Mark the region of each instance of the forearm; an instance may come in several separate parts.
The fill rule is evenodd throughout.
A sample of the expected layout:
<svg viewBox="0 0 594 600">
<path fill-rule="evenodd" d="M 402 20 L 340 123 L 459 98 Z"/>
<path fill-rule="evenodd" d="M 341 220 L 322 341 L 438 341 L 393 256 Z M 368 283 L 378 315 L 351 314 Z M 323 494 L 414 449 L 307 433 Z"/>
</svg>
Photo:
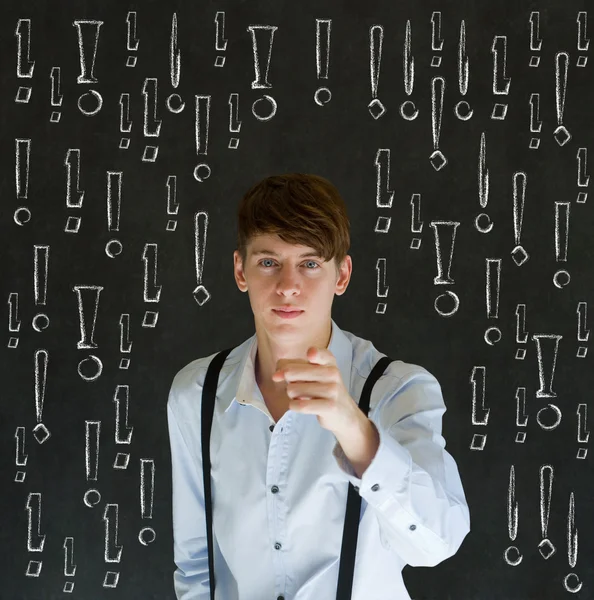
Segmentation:
<svg viewBox="0 0 594 600">
<path fill-rule="evenodd" d="M 352 426 L 344 431 L 333 432 L 345 455 L 353 467 L 358 478 L 362 478 L 362 476 L 373 460 L 379 447 L 380 441 L 379 433 L 374 423 L 361 412 L 359 417 L 354 420 Z"/>
</svg>

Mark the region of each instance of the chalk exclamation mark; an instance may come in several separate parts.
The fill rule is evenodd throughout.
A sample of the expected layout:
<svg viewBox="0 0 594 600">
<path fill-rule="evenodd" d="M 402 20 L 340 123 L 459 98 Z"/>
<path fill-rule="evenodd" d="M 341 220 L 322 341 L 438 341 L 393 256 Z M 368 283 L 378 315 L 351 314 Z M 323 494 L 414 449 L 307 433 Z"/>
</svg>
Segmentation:
<svg viewBox="0 0 594 600">
<path fill-rule="evenodd" d="M 574 493 L 573 490 L 570 494 L 567 524 L 567 549 L 568 561 L 570 568 L 574 569 L 577 563 L 578 555 L 578 530 L 575 524 L 575 504 Z M 576 593 L 581 590 L 583 584 L 576 573 L 570 572 L 565 577 L 563 582 L 566 590 L 571 593 Z"/>
<path fill-rule="evenodd" d="M 214 21 L 215 23 L 215 48 L 216 52 L 225 52 L 227 47 L 227 40 L 224 36 L 225 34 L 225 11 L 217 11 Z M 222 68 L 225 63 L 225 55 L 219 53 L 215 59 L 214 66 Z"/>
<path fill-rule="evenodd" d="M 64 539 L 63 547 L 64 553 L 64 577 L 74 577 L 76 572 L 76 566 L 74 563 L 74 537 L 69 536 Z M 63 593 L 72 593 L 74 589 L 75 581 L 65 581 L 63 589 Z"/>
<path fill-rule="evenodd" d="M 80 149 L 73 149 L 69 148 L 66 154 L 64 164 L 66 168 L 66 205 L 67 209 L 78 209 L 82 208 L 85 192 L 80 189 Z M 64 231 L 67 233 L 78 233 L 81 223 L 81 216 L 68 216 Z"/>
<path fill-rule="evenodd" d="M 108 231 L 119 231 L 121 202 L 122 196 L 122 182 L 123 172 L 117 172 L 107 171 L 107 217 Z M 110 239 L 105 246 L 105 253 L 111 258 L 120 255 L 123 249 L 122 244 L 118 239 Z"/>
<path fill-rule="evenodd" d="M 540 120 L 540 93 L 532 93 L 530 97 L 530 133 L 540 133 L 542 128 L 542 120 Z M 540 137 L 531 137 L 529 144 L 529 149 L 534 150 L 538 149 L 540 144 Z"/>
<path fill-rule="evenodd" d="M 518 387 L 516 393 L 516 427 L 526 427 L 528 422 L 528 415 L 526 411 L 526 387 Z M 524 443 L 526 438 L 526 430 L 522 431 L 517 431 L 515 441 L 517 443 Z"/>
<path fill-rule="evenodd" d="M 515 483 L 515 467 L 511 464 L 510 469 L 508 490 L 507 507 L 508 533 L 509 537 L 512 542 L 516 540 L 518 527 L 518 502 L 516 498 Z M 522 562 L 523 557 L 518 548 L 514 545 L 507 547 L 504 553 L 504 558 L 507 564 L 511 566 L 517 566 Z"/>
<path fill-rule="evenodd" d="M 493 42 L 491 49 L 493 56 L 493 80 L 492 93 L 496 95 L 508 95 L 511 82 L 511 78 L 506 76 L 507 56 L 507 36 L 495 36 Z M 503 103 L 494 103 L 490 119 L 499 120 L 504 120 L 506 116 L 508 104 Z"/>
<path fill-rule="evenodd" d="M 529 48 L 531 52 L 540 52 L 542 45 L 542 39 L 539 34 L 540 18 L 540 11 L 532 11 L 529 18 L 530 32 L 530 37 Z M 540 56 L 532 54 L 530 58 L 529 67 L 534 68 L 538 67 L 540 62 Z"/>
<path fill-rule="evenodd" d="M 176 193 L 177 187 L 177 179 L 175 175 L 169 175 L 166 182 L 167 194 L 167 215 L 177 215 L 179 210 L 179 204 L 177 201 Z M 175 231 L 177 226 L 177 219 L 168 219 L 166 226 L 166 231 Z"/>
<path fill-rule="evenodd" d="M 331 29 L 332 23 L 332 19 L 316 19 L 316 76 L 318 81 L 321 79 L 328 80 L 330 49 Z M 331 101 L 332 95 L 328 87 L 319 86 L 314 94 L 314 100 L 319 106 L 323 106 Z"/>
<path fill-rule="evenodd" d="M 556 549 L 552 542 L 548 539 L 547 535 L 552 495 L 553 477 L 554 470 L 552 465 L 542 465 L 539 472 L 540 474 L 540 516 L 542 539 L 538 547 L 540 553 L 546 561 L 555 554 Z"/>
<path fill-rule="evenodd" d="M 18 293 L 12 291 L 9 295 L 8 303 L 9 309 L 8 322 L 9 332 L 16 333 L 20 331 L 21 322 L 19 315 Z M 7 347 L 11 349 L 17 348 L 19 343 L 19 338 L 15 336 L 10 336 Z"/>
<path fill-rule="evenodd" d="M 577 185 L 581 188 L 588 188 L 590 177 L 587 173 L 587 148 L 583 147 L 578 149 L 577 156 Z M 588 195 L 587 191 L 579 191 L 576 203 L 585 203 Z"/>
<path fill-rule="evenodd" d="M 60 67 L 56 66 L 51 68 L 50 79 L 51 83 L 50 100 L 52 107 L 58 107 L 62 106 L 63 98 L 63 94 L 60 93 L 61 85 L 61 71 Z M 52 111 L 50 118 L 50 122 L 57 123 L 60 121 L 61 115 L 61 111 Z"/>
<path fill-rule="evenodd" d="M 411 25 L 410 20 L 407 20 L 405 32 L 405 38 L 403 48 L 403 77 L 404 89 L 407 96 L 411 96 L 414 88 L 414 59 L 411 48 Z M 400 107 L 400 115 L 406 120 L 411 121 L 417 118 L 419 111 L 412 100 L 405 100 Z"/>
<path fill-rule="evenodd" d="M 155 467 L 153 459 L 140 458 L 140 503 L 142 519 L 152 519 L 155 473 Z M 138 536 L 139 542 L 145 546 L 147 546 L 155 540 L 156 534 L 154 528 L 148 526 L 141 529 Z"/>
<path fill-rule="evenodd" d="M 79 319 L 81 338 L 77 343 L 77 349 L 95 349 L 98 347 L 93 338 L 98 308 L 100 292 L 104 289 L 103 286 L 82 285 L 74 285 L 73 290 L 77 296 Z M 90 354 L 79 362 L 78 367 L 78 374 L 84 380 L 89 382 L 97 379 L 102 374 L 102 361 L 96 356 Z M 83 373 L 83 368 L 89 369 L 89 374 Z M 93 309 L 91 317 L 91 309 Z"/>
<path fill-rule="evenodd" d="M 31 19 L 19 19 L 15 31 L 15 36 L 17 39 L 17 53 L 16 51 L 17 65 L 16 70 L 17 78 L 22 79 L 27 78 L 31 79 L 33 77 L 35 62 L 30 60 L 31 24 Z M 15 103 L 28 103 L 31 97 L 32 91 L 32 87 L 26 86 L 19 86 L 15 99 Z"/>
<path fill-rule="evenodd" d="M 195 213 L 194 225 L 195 243 L 195 266 L 197 285 L 193 292 L 193 296 L 198 305 L 202 306 L 210 299 L 211 295 L 202 283 L 206 250 L 208 223 L 208 214 L 205 210 Z"/>
<path fill-rule="evenodd" d="M 278 27 L 267 25 L 249 25 L 246 30 L 250 32 L 252 39 L 252 47 L 254 59 L 254 66 L 255 78 L 251 83 L 251 89 L 268 89 L 272 88 L 272 84 L 268 80 L 268 75 L 272 53 L 274 34 Z M 254 117 L 260 121 L 268 121 L 276 114 L 277 104 L 272 96 L 264 94 L 262 97 L 254 101 L 252 105 L 252 113 Z M 267 47 L 266 58 L 266 62 L 262 70 L 261 50 L 262 46 Z M 258 44 L 258 32 L 260 32 L 260 41 Z"/>
<path fill-rule="evenodd" d="M 159 303 L 160 297 L 162 286 L 157 284 L 157 271 L 158 245 L 155 243 L 147 243 L 144 247 L 142 257 L 144 264 L 144 276 L 143 299 L 145 303 Z M 159 314 L 158 311 L 147 311 L 143 315 L 142 327 L 149 328 L 154 328 L 157 323 Z"/>
<path fill-rule="evenodd" d="M 486 162 L 486 139 L 485 132 L 481 132 L 478 167 L 478 188 L 479 204 L 482 209 L 486 209 L 489 199 L 489 171 Z M 489 216 L 486 212 L 480 212 L 475 218 L 474 226 L 476 230 L 482 233 L 488 233 L 493 229 L 493 224 Z"/>
<path fill-rule="evenodd" d="M 581 343 L 588 342 L 590 331 L 587 327 L 587 302 L 583 301 L 578 303 L 576 312 L 578 317 L 577 322 L 577 334 L 578 348 L 576 354 L 576 358 L 585 358 L 587 354 L 588 349 L 587 345 L 578 345 Z"/>
<path fill-rule="evenodd" d="M 432 43 L 431 48 L 433 52 L 437 51 L 442 52 L 444 40 L 442 37 L 441 32 L 441 11 L 434 11 L 431 16 L 432 34 Z M 441 55 L 432 55 L 431 67 L 436 68 L 440 66 L 441 62 Z"/>
<path fill-rule="evenodd" d="M 433 221 L 429 223 L 433 230 L 435 242 L 437 273 L 432 282 L 436 285 L 452 285 L 456 282 L 450 277 L 451 265 L 452 265 L 455 242 L 456 232 L 460 222 L 448 221 Z M 434 304 L 434 308 L 440 316 L 449 317 L 454 315 L 457 311 L 459 307 L 459 299 L 456 293 L 450 290 L 448 290 L 436 297 Z M 447 303 L 449 298 L 452 302 L 452 306 L 446 311 L 440 304 Z M 447 255 L 447 263 L 444 268 L 444 259 Z"/>
<path fill-rule="evenodd" d="M 119 321 L 120 331 L 120 341 L 119 343 L 120 353 L 125 354 L 123 353 L 129 354 L 131 351 L 133 342 L 130 339 L 130 313 L 122 313 Z M 126 370 L 130 367 L 130 358 L 122 356 L 119 365 L 119 369 Z"/>
<path fill-rule="evenodd" d="M 210 95 L 195 95 L 195 143 L 197 155 L 207 155 L 208 151 L 208 143 L 210 112 Z M 194 178 L 199 182 L 203 182 L 210 177 L 211 173 L 210 166 L 206 163 L 199 163 L 194 170 Z"/>
<path fill-rule="evenodd" d="M 587 403 L 579 403 L 577 409 L 577 442 L 581 444 L 588 444 L 590 433 L 588 429 L 587 416 Z M 579 447 L 576 457 L 578 459 L 584 459 L 587 457 L 588 449 L 587 447 Z"/>
<path fill-rule="evenodd" d="M 421 194 L 417 193 L 413 193 L 410 200 L 411 214 L 411 233 L 422 233 L 424 223 L 421 219 Z M 410 248 L 414 250 L 420 249 L 422 242 L 422 237 L 413 237 L 411 240 Z"/>
<path fill-rule="evenodd" d="M 460 94 L 463 96 L 467 95 L 469 79 L 469 58 L 466 49 L 466 42 L 465 21 L 461 20 L 458 50 L 458 83 Z M 455 105 L 454 112 L 458 119 L 465 121 L 469 120 L 473 116 L 473 111 L 466 100 L 461 100 Z"/>
<path fill-rule="evenodd" d="M 515 311 L 516 321 L 516 344 L 526 344 L 528 340 L 528 333 L 526 329 L 526 305 L 522 303 L 518 303 Z M 521 347 L 516 349 L 515 360 L 524 360 L 526 355 L 526 347 Z"/>
<path fill-rule="evenodd" d="M 378 97 L 378 92 L 383 42 L 384 33 L 382 25 L 372 25 L 369 30 L 370 46 L 370 71 L 372 100 L 368 105 L 368 109 L 374 120 L 380 118 L 387 110 L 381 101 Z"/>
<path fill-rule="evenodd" d="M 431 81 L 431 99 L 432 109 L 431 113 L 432 119 L 432 129 L 433 151 L 430 157 L 430 161 L 435 171 L 440 171 L 447 163 L 447 159 L 439 148 L 444 97 L 445 85 L 445 80 L 441 77 L 434 77 Z"/>
<path fill-rule="evenodd" d="M 178 89 L 181 72 L 181 52 L 178 46 L 177 14 L 175 12 L 172 17 L 172 24 L 170 38 L 169 59 L 171 84 L 174 89 Z M 166 105 L 169 111 L 175 114 L 182 112 L 185 107 L 185 103 L 182 99 L 180 95 L 176 93 L 172 93 L 167 97 Z"/>
<path fill-rule="evenodd" d="M 527 176 L 525 172 L 515 172 L 513 175 L 513 221 L 515 246 L 510 254 L 517 266 L 521 266 L 529 259 L 529 255 L 523 247 L 521 243 L 521 239 L 524 211 L 527 180 Z"/>
<path fill-rule="evenodd" d="M 131 444 L 132 437 L 134 428 L 128 425 L 129 401 L 129 385 L 117 385 L 114 395 L 113 401 L 115 405 L 115 440 L 116 444 L 123 444 L 127 445 Z"/>
<path fill-rule="evenodd" d="M 386 282 L 387 278 L 387 262 L 386 258 L 378 258 L 376 262 L 376 297 L 388 298 L 389 287 Z M 379 302 L 376 306 L 376 314 L 386 314 L 387 302 Z"/>
<path fill-rule="evenodd" d="M 101 421 L 95 421 L 85 420 L 85 473 L 87 481 L 97 481 L 100 448 L 99 447 Z M 91 508 L 97 505 L 101 500 L 101 494 L 97 489 L 89 488 L 85 493 L 83 499 L 86 506 Z"/>
<path fill-rule="evenodd" d="M 239 118 L 239 93 L 231 93 L 228 100 L 229 112 L 229 132 L 237 134 L 240 132 L 242 122 Z M 234 150 L 238 148 L 240 141 L 238 136 L 229 137 L 228 148 Z"/>
<path fill-rule="evenodd" d="M 590 41 L 587 36 L 587 11 L 579 11 L 577 17 L 577 48 L 578 52 L 587 52 L 588 50 Z M 587 55 L 580 55 L 577 60 L 577 67 L 585 67 L 587 63 L 588 57 Z"/>
<path fill-rule="evenodd" d="M 486 258 L 486 304 L 487 318 L 492 319 L 498 319 L 499 297 L 500 293 L 501 259 L 496 259 Z M 486 343 L 491 346 L 500 341 L 502 337 L 501 329 L 496 326 L 491 326 L 485 331 L 484 338 Z"/>
<path fill-rule="evenodd" d="M 114 395 L 113 401 L 115 405 L 115 440 L 116 444 L 123 444 L 130 445 L 133 432 L 133 427 L 128 427 L 129 391 L 129 385 L 117 385 Z M 114 460 L 113 468 L 117 470 L 126 470 L 129 463 L 130 454 L 127 452 L 118 452 Z M 126 435 L 122 435 L 123 430 Z"/>
<path fill-rule="evenodd" d="M 120 108 L 120 120 L 119 129 L 121 133 L 129 133 L 132 128 L 132 121 L 130 118 L 130 93 L 121 93 L 119 102 Z M 128 149 L 130 145 L 130 138 L 123 136 L 120 140 L 119 149 Z"/>
<path fill-rule="evenodd" d="M 107 563 L 120 563 L 123 546 L 118 544 L 119 520 L 119 505 L 114 503 L 106 505 L 103 516 L 105 530 L 104 537 L 104 561 Z M 112 571 L 108 570 L 105 573 L 103 584 L 103 588 L 116 588 L 119 581 L 119 571 Z"/>
<path fill-rule="evenodd" d="M 28 197 L 29 173 L 30 161 L 31 139 L 23 139 L 15 138 L 15 175 L 16 197 L 21 200 L 26 200 Z M 31 212 L 27 206 L 20 206 L 15 210 L 13 218 L 15 223 L 21 226 L 30 221 L 31 217 Z"/>
<path fill-rule="evenodd" d="M 553 134 L 558 144 L 561 146 L 565 145 L 572 137 L 568 130 L 563 124 L 564 113 L 569 61 L 569 55 L 565 52 L 558 52 L 555 56 L 555 87 L 556 107 L 557 123 L 558 125 Z"/>
<path fill-rule="evenodd" d="M 559 343 L 563 336 L 552 334 L 535 334 L 531 337 L 535 341 L 538 364 L 538 371 L 540 387 L 536 392 L 536 398 L 556 398 L 557 394 L 552 388 Z M 562 416 L 560 409 L 555 405 L 550 403 L 538 411 L 536 418 L 538 425 L 544 430 L 553 430 L 560 424 Z M 554 414 L 554 420 L 551 424 L 543 422 L 542 414 Z M 547 361 L 550 365 L 545 365 L 545 350 Z M 554 344 L 551 349 L 551 344 Z"/>
<path fill-rule="evenodd" d="M 25 452 L 25 441 L 26 429 L 22 426 L 16 427 L 15 436 L 15 465 L 18 467 L 26 467 L 28 456 Z M 18 483 L 24 482 L 26 475 L 26 471 L 22 470 L 17 470 L 14 481 Z"/>
<path fill-rule="evenodd" d="M 79 50 L 80 74 L 77 78 L 77 84 L 94 84 L 99 82 L 94 75 L 94 67 L 99 38 L 100 31 L 103 21 L 91 20 L 75 20 L 73 24 L 77 29 Z M 89 91 L 81 95 L 78 100 L 78 107 L 81 113 L 86 116 L 94 116 L 101 110 L 103 102 L 101 94 L 97 91 L 93 89 L 89 89 Z M 84 109 L 81 103 L 85 98 L 85 104 L 91 99 L 91 105 Z M 85 50 L 85 39 L 87 48 Z M 90 44 L 91 50 L 88 49 Z"/>
<path fill-rule="evenodd" d="M 41 509 L 42 493 L 29 493 L 26 504 L 27 518 L 27 548 L 28 552 L 43 552 L 46 535 L 41 533 Z M 42 561 L 29 560 L 25 574 L 28 577 L 39 577 L 42 569 Z"/>
<path fill-rule="evenodd" d="M 137 27 L 137 15 L 136 11 L 129 11 L 126 18 L 127 24 L 127 51 L 129 52 L 138 50 L 139 42 L 136 31 Z M 128 67 L 135 67 L 137 62 L 137 55 L 128 55 L 126 65 Z"/>
<path fill-rule="evenodd" d="M 392 208 L 394 196 L 394 190 L 390 188 L 390 158 L 391 154 L 389 149 L 379 148 L 376 154 L 374 163 L 376 170 L 376 206 L 379 208 Z M 378 216 L 374 230 L 377 233 L 386 233 L 390 231 L 391 219 L 389 216 Z"/>
<path fill-rule="evenodd" d="M 33 434 L 36 440 L 39 444 L 43 444 L 51 435 L 48 429 L 42 422 L 47 376 L 47 368 L 49 359 L 47 350 L 43 349 L 35 351 L 34 364 L 34 372 L 35 382 L 34 386 L 35 404 L 36 418 L 37 424 L 33 429 Z"/>
<path fill-rule="evenodd" d="M 142 92 L 144 100 L 144 127 L 143 132 L 145 137 L 159 137 L 162 122 L 157 116 L 157 78 L 146 78 L 143 85 Z M 155 162 L 158 154 L 159 147 L 148 145 L 145 147 L 142 159 L 143 162 Z"/>
<path fill-rule="evenodd" d="M 567 253 L 569 233 L 570 202 L 561 202 L 555 201 L 555 256 L 556 262 L 567 262 Z M 553 277 L 553 283 L 558 288 L 562 288 L 568 285 L 571 279 L 569 271 L 562 269 L 556 271 Z"/>
<path fill-rule="evenodd" d="M 34 300 L 36 306 L 46 306 L 49 254 L 50 246 L 34 245 Z M 35 315 L 32 320 L 32 326 L 35 331 L 40 332 L 48 328 L 50 320 L 46 313 L 40 312 Z"/>
<path fill-rule="evenodd" d="M 486 408 L 486 366 L 474 366 L 471 373 L 470 380 L 472 388 L 472 410 L 471 419 L 472 425 L 487 427 L 490 412 L 490 408 Z M 474 433 L 470 446 L 470 450 L 483 451 L 487 440 L 487 434 Z"/>
</svg>

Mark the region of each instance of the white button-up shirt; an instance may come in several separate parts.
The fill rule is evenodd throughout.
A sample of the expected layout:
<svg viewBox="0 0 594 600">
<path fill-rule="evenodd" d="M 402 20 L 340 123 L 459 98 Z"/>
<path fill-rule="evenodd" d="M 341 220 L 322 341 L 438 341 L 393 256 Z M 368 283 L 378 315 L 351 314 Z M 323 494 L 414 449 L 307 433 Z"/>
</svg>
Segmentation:
<svg viewBox="0 0 594 600">
<path fill-rule="evenodd" d="M 405 565 L 433 566 L 455 554 L 470 529 L 469 511 L 456 463 L 446 449 L 441 433 L 442 417 L 446 409 L 438 380 L 423 367 L 397 360 L 389 365 L 373 387 L 368 415 L 380 433 L 380 448 L 362 477 L 358 478 L 332 432 L 321 427 L 315 415 L 288 410 L 275 426 L 255 379 L 256 334 L 229 353 L 219 377 L 210 441 L 216 600 L 332 600 L 336 595 L 349 481 L 357 487 L 362 499 L 352 595 L 352 600 L 411 600 L 400 573 Z M 173 583 L 178 600 L 209 600 L 209 573 L 201 446 L 201 400 L 204 378 L 214 354 L 190 362 L 175 375 L 166 406 L 172 459 L 174 562 Z M 351 396 L 358 403 L 369 372 L 383 355 L 368 341 L 340 329 L 333 320 L 329 346 Z"/>
</svg>

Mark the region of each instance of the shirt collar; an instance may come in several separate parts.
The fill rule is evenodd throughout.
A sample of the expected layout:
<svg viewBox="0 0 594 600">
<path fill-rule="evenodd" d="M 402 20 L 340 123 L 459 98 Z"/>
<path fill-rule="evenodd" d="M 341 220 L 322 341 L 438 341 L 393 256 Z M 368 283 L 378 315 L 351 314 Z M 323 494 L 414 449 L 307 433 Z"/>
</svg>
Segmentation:
<svg viewBox="0 0 594 600">
<path fill-rule="evenodd" d="M 233 403 L 253 404 L 255 400 L 261 401 L 262 396 L 255 379 L 255 360 L 257 348 L 257 335 L 255 334 L 238 347 L 233 353 L 238 352 L 239 362 L 231 372 L 229 384 L 232 390 L 236 390 L 235 397 L 228 399 L 222 398 L 218 400 L 227 403 L 223 411 L 227 412 Z M 352 354 L 352 342 L 331 318 L 332 330 L 328 349 L 335 357 L 345 386 L 349 389 L 351 378 Z"/>
</svg>

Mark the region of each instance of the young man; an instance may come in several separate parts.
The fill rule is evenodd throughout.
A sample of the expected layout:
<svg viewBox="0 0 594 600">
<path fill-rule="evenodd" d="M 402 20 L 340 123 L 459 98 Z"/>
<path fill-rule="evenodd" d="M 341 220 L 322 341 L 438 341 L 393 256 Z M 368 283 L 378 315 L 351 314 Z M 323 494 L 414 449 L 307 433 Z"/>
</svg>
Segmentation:
<svg viewBox="0 0 594 600">
<path fill-rule="evenodd" d="M 424 368 L 398 360 L 389 363 L 372 387 L 367 416 L 359 407 L 363 389 L 373 367 L 384 355 L 370 342 L 340 329 L 331 317 L 333 298 L 346 292 L 352 272 L 348 216 L 338 190 L 323 177 L 296 173 L 268 178 L 252 187 L 239 205 L 238 248 L 234 254 L 234 274 L 239 289 L 248 295 L 255 322 L 255 334 L 230 352 L 220 370 L 210 437 L 215 590 L 217 600 L 329 600 L 337 597 L 337 582 L 344 575 L 341 554 L 349 488 L 361 496 L 361 516 L 347 526 L 357 529 L 356 562 L 348 597 L 356 600 L 383 598 L 410 600 L 400 573 L 405 565 L 432 566 L 454 555 L 470 529 L 469 511 L 455 461 L 445 448 L 440 426 L 445 407 L 438 381 Z M 208 552 L 201 442 L 201 403 L 206 371 L 215 354 L 188 363 L 174 378 L 167 406 L 172 458 L 175 589 L 178 600 L 210 600 Z"/>
</svg>

